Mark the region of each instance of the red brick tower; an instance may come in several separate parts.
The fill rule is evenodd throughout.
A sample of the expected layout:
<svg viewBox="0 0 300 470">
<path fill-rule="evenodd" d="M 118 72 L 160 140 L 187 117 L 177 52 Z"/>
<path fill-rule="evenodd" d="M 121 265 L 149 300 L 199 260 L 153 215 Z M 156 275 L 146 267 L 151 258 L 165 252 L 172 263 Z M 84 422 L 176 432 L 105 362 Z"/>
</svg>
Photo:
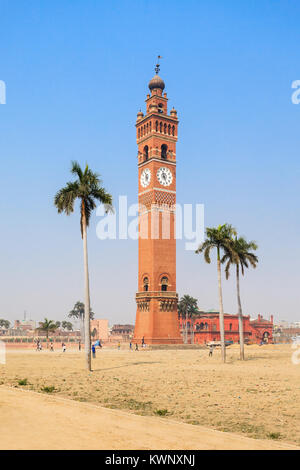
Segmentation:
<svg viewBox="0 0 300 470">
<path fill-rule="evenodd" d="M 176 251 L 175 228 L 176 178 L 176 147 L 178 122 L 176 109 L 172 109 L 169 116 L 167 110 L 167 95 L 163 92 L 165 85 L 162 79 L 158 76 L 160 66 L 156 65 L 156 74 L 148 85 L 152 95 L 148 94 L 146 100 L 147 110 L 145 115 L 140 111 L 137 116 L 138 171 L 139 175 L 139 254 L 138 291 L 136 295 L 137 308 L 135 329 L 133 341 L 141 343 L 143 337 L 146 344 L 171 344 L 182 343 L 179 326 L 177 309 L 178 295 L 176 291 Z"/>
</svg>

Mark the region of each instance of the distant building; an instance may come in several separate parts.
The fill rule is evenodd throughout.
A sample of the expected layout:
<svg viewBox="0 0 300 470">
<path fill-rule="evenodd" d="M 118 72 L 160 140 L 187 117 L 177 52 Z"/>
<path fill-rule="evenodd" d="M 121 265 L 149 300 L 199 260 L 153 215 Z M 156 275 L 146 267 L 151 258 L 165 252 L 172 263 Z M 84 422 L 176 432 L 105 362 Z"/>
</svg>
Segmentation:
<svg viewBox="0 0 300 470">
<path fill-rule="evenodd" d="M 13 329 L 24 330 L 34 330 L 36 327 L 36 322 L 33 320 L 15 320 L 14 324 Z"/>
<path fill-rule="evenodd" d="M 93 339 L 100 339 L 103 341 L 108 341 L 109 337 L 108 319 L 95 319 L 91 320 L 90 329 Z M 94 330 L 95 332 L 94 336 L 93 334 Z"/>
<path fill-rule="evenodd" d="M 204 344 L 213 341 L 220 341 L 219 312 L 199 312 L 199 316 L 194 317 L 193 322 L 189 319 L 186 321 L 184 317 L 179 319 L 181 331 L 184 339 L 185 336 L 186 327 L 187 325 L 188 337 L 188 343 L 192 342 L 200 344 Z M 266 320 L 259 314 L 257 319 L 251 321 L 250 316 L 243 316 L 243 326 L 245 342 L 258 344 L 262 341 L 269 342 L 273 342 L 273 316 L 271 315 L 270 320 Z M 224 314 L 225 341 L 239 342 L 239 338 L 238 315 Z"/>
<path fill-rule="evenodd" d="M 119 339 L 122 341 L 128 341 L 132 338 L 134 331 L 134 325 L 128 324 L 123 325 L 119 324 L 113 325 L 111 331 L 111 338 L 114 339 Z"/>
</svg>

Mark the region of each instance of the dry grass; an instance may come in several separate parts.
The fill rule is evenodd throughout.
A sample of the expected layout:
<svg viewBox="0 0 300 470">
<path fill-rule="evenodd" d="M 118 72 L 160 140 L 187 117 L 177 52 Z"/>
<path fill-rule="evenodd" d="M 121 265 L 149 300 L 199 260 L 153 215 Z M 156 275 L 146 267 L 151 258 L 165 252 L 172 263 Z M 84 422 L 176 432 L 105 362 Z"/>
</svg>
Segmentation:
<svg viewBox="0 0 300 470">
<path fill-rule="evenodd" d="M 293 365 L 291 361 L 292 348 L 288 345 L 271 345 L 262 347 L 254 346 L 245 347 L 247 360 L 243 363 L 238 360 L 238 347 L 232 347 L 227 350 L 228 357 L 226 366 L 220 362 L 220 352 L 215 350 L 213 358 L 208 358 L 207 350 L 163 350 L 153 351 L 105 350 L 97 351 L 97 357 L 93 362 L 93 373 L 85 373 L 83 352 L 68 351 L 64 354 L 60 352 L 9 351 L 6 366 L 0 366 L 0 384 L 68 397 L 75 400 L 96 403 L 107 407 L 128 410 L 138 414 L 162 416 L 197 425 L 202 425 L 223 431 L 239 433 L 255 438 L 279 439 L 300 445 L 300 366 Z"/>
</svg>

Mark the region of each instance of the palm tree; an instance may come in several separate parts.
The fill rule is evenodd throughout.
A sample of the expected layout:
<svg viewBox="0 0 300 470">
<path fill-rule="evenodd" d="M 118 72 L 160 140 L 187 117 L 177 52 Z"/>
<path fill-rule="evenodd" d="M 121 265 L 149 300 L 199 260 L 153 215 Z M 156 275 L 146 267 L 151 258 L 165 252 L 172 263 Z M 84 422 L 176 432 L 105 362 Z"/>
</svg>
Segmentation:
<svg viewBox="0 0 300 470">
<path fill-rule="evenodd" d="M 226 252 L 231 250 L 231 244 L 233 235 L 237 235 L 235 229 L 229 224 L 219 225 L 217 228 L 206 228 L 206 239 L 199 247 L 196 251 L 197 255 L 198 254 L 203 252 L 205 261 L 209 264 L 211 263 L 210 252 L 212 249 L 216 248 L 217 252 L 217 265 L 218 279 L 219 301 L 219 313 L 220 335 L 221 342 L 222 358 L 223 362 L 227 361 L 226 360 L 225 338 L 224 327 L 224 321 L 223 300 L 222 295 L 221 272 L 221 253 L 222 251 Z"/>
<path fill-rule="evenodd" d="M 194 298 L 188 295 L 184 295 L 180 300 L 178 304 L 178 311 L 182 318 L 183 319 L 185 315 L 185 328 L 184 341 L 187 345 L 188 341 L 188 332 L 187 321 L 193 311 L 196 309 L 198 310 L 197 303 L 197 299 Z"/>
<path fill-rule="evenodd" d="M 77 319 L 80 323 L 81 339 L 82 342 L 84 342 L 84 317 L 85 305 L 81 301 L 77 301 L 74 306 L 72 310 L 69 312 L 68 317 Z M 94 317 L 94 311 L 93 313 L 91 306 L 90 308 L 90 319 L 91 321 Z"/>
<path fill-rule="evenodd" d="M 221 261 L 222 263 L 226 263 L 225 271 L 227 280 L 229 277 L 231 264 L 236 266 L 236 274 L 237 296 L 238 307 L 239 329 L 240 353 L 240 359 L 244 361 L 244 343 L 243 322 L 243 318 L 240 294 L 240 269 L 244 276 L 244 268 L 248 268 L 250 263 L 253 268 L 256 268 L 258 261 L 258 257 L 251 250 L 257 250 L 258 246 L 254 241 L 247 242 L 244 237 L 235 237 L 232 241 L 230 250 L 226 251 Z"/>
<path fill-rule="evenodd" d="M 96 200 L 104 204 L 107 212 L 112 210 L 112 196 L 101 186 L 102 182 L 99 175 L 91 170 L 87 164 L 84 171 L 77 162 L 72 162 L 71 173 L 78 178 L 74 182 L 69 182 L 61 189 L 57 192 L 54 199 L 54 203 L 59 213 L 65 212 L 69 216 L 74 210 L 75 200 L 79 199 L 80 203 L 80 222 L 81 234 L 83 241 L 84 265 L 85 289 L 85 312 L 84 316 L 85 328 L 85 345 L 86 367 L 90 372 L 91 368 L 91 349 L 90 326 L 90 297 L 89 280 L 88 263 L 87 240 L 87 228 L 89 224 L 92 211 L 96 208 Z"/>
<path fill-rule="evenodd" d="M 47 347 L 48 349 L 48 344 L 49 332 L 54 331 L 58 328 L 57 323 L 52 320 L 48 320 L 46 317 L 43 322 L 39 322 L 39 326 L 40 325 L 37 329 L 38 331 L 42 331 L 46 332 Z"/>
</svg>

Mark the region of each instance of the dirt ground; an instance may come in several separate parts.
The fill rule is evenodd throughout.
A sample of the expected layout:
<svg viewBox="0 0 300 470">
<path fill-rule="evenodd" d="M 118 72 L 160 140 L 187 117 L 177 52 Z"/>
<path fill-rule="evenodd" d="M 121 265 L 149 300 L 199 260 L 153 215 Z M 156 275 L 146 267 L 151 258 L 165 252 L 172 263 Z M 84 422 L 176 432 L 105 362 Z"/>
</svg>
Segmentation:
<svg viewBox="0 0 300 470">
<path fill-rule="evenodd" d="M 282 448 L 286 442 L 300 446 L 300 365 L 294 365 L 291 360 L 292 350 L 290 345 L 246 346 L 247 360 L 243 363 L 238 360 L 238 347 L 232 346 L 227 350 L 227 364 L 223 365 L 220 360 L 220 352 L 216 350 L 210 359 L 206 350 L 152 350 L 129 351 L 127 345 L 122 350 L 108 349 L 97 350 L 97 357 L 93 362 L 93 372 L 87 373 L 84 369 L 84 352 L 70 351 L 65 352 L 8 351 L 6 365 L 0 365 L 0 417 L 0 448 L 30 448 L 28 440 L 30 435 L 21 426 L 34 430 L 37 425 L 41 434 L 49 435 L 47 425 L 55 434 L 49 441 L 49 448 L 150 448 L 176 449 L 181 448 Z M 82 427 L 90 429 L 90 438 L 81 440 L 73 435 L 74 425 L 78 436 Z M 249 444 L 248 439 L 239 438 L 240 445 L 231 433 L 257 439 Z M 102 435 L 101 442 L 106 442 L 110 447 L 97 445 L 100 431 L 106 435 L 106 440 Z M 54 426 L 59 428 L 66 440 L 54 441 L 59 438 Z M 103 409 L 89 404 L 100 405 L 110 409 Z M 25 389 L 41 393 L 24 393 Z M 57 421 L 52 423 L 52 415 L 57 416 Z M 182 429 L 182 423 L 190 424 Z M 22 434 L 17 437 L 16 428 Z M 39 448 L 46 448 L 42 443 Z"/>
</svg>

